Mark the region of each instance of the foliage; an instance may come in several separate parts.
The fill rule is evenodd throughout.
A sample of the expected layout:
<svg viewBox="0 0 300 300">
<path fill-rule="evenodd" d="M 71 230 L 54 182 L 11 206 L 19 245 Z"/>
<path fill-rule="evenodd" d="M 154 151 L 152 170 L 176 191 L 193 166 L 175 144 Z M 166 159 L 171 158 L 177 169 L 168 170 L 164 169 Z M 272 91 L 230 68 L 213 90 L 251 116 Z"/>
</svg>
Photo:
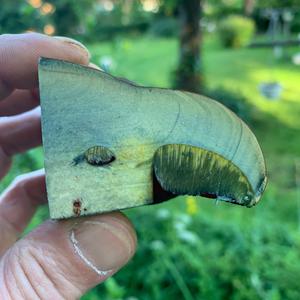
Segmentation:
<svg viewBox="0 0 300 300">
<path fill-rule="evenodd" d="M 51 21 L 55 24 L 56 32 L 57 35 L 64 35 L 77 36 L 83 33 L 86 33 L 86 25 L 89 21 L 91 16 L 94 0 L 76 1 L 78 0 L 49 0 L 48 2 L 54 5 L 55 10 L 51 17 Z"/>
<path fill-rule="evenodd" d="M 136 225 L 140 239 L 139 250 L 132 262 L 122 271 L 114 277 L 113 286 L 117 285 L 118 289 L 112 289 L 110 281 L 94 290 L 98 295 L 102 295 L 102 299 L 120 299 L 119 293 L 115 296 L 116 290 L 122 292 L 122 299 L 133 297 L 140 299 L 210 299 L 214 300 L 223 299 L 299 299 L 300 295 L 297 279 L 300 275 L 300 239 L 297 232 L 291 232 L 288 227 L 283 225 L 279 222 L 270 224 L 262 219 L 253 220 L 248 223 L 235 223 L 230 220 L 220 219 L 212 213 L 208 216 L 201 204 L 203 200 L 199 198 L 200 213 L 193 217 L 185 212 L 183 205 L 181 211 L 171 210 L 169 204 L 160 207 L 138 209 L 130 215 Z M 182 203 L 184 199 L 178 199 L 177 204 Z M 238 208 L 226 207 L 230 210 Z"/>
<path fill-rule="evenodd" d="M 178 13 L 177 8 L 180 0 L 161 0 L 159 1 L 160 5 L 159 14 L 163 16 L 174 16 Z"/>
<path fill-rule="evenodd" d="M 100 2 L 95 5 L 95 10 L 93 20 L 88 24 L 87 31 L 92 38 L 92 40 L 96 40 L 109 39 L 113 38 L 124 33 L 139 33 L 143 32 L 148 29 L 150 21 L 154 13 L 147 11 L 143 10 L 142 3 L 141 1 L 127 1 L 117 0 L 112 2 L 113 6 L 108 10 Z"/>
<path fill-rule="evenodd" d="M 297 35 L 300 31 L 300 12 L 298 9 L 294 14 L 294 18 L 291 24 L 291 32 L 297 33 Z"/>
<path fill-rule="evenodd" d="M 179 25 L 177 20 L 169 17 L 170 18 L 160 18 L 153 21 L 152 22 L 149 30 L 150 34 L 152 34 L 156 36 L 167 37 L 174 37 L 178 36 L 179 30 Z"/>
<path fill-rule="evenodd" d="M 241 14 L 243 11 L 243 6 L 244 0 L 229 0 L 231 1 L 225 0 L 206 0 L 205 2 L 204 9 L 204 13 L 207 18 L 215 21 L 220 19 L 224 17 L 225 16 L 233 14 Z"/>
<path fill-rule="evenodd" d="M 85 24 L 89 18 L 88 17 L 94 0 L 81 1 L 71 0 L 51 0 L 44 2 L 41 0 L 30 0 L 26 1 L 18 0 L 1 0 L 0 21 L 0 31 L 3 33 L 20 33 L 28 30 L 40 32 L 45 32 L 49 34 L 78 36 L 84 28 Z M 45 28 L 47 25 L 53 27 L 53 30 L 48 32 Z"/>
<path fill-rule="evenodd" d="M 257 1 L 257 6 L 260 8 L 282 8 L 289 7 L 300 6 L 300 0 L 259 0 L 261 1 Z"/>
<path fill-rule="evenodd" d="M 0 0 L 1 7 L 0 14 L 0 33 L 18 33 L 30 30 L 31 31 L 42 32 L 52 35 L 65 35 L 87 41 L 98 40 L 106 38 L 110 38 L 114 35 L 129 31 L 145 31 L 151 18 L 154 13 L 143 11 L 141 1 L 124 1 L 118 0 L 110 2 L 112 6 L 107 7 L 103 6 L 103 2 L 92 0 L 81 1 L 73 0 L 29 0 L 25 1 L 21 0 Z"/>
<path fill-rule="evenodd" d="M 0 3 L 1 7 L 0 14 L 0 33 L 19 33 L 29 29 L 33 29 L 37 28 L 41 31 L 47 21 L 47 18 L 41 18 L 41 12 L 28 4 L 27 2 L 19 0 L 1 0 Z"/>
<path fill-rule="evenodd" d="M 245 46 L 249 43 L 253 36 L 255 32 L 255 26 L 254 22 L 250 19 L 242 16 L 236 15 L 231 15 L 222 20 L 219 25 L 219 36 L 222 43 L 225 47 L 237 48 Z"/>
</svg>

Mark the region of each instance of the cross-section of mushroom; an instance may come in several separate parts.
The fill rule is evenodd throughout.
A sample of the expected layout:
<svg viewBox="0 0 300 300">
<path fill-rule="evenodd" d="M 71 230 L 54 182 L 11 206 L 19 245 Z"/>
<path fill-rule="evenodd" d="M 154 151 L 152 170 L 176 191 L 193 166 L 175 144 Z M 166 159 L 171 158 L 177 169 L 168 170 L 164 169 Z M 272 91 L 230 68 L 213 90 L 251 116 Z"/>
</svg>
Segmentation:
<svg viewBox="0 0 300 300">
<path fill-rule="evenodd" d="M 58 60 L 42 58 L 39 65 L 39 74 L 42 114 L 42 124 L 46 174 L 50 213 L 52 218 L 64 218 L 74 216 L 74 200 L 80 199 L 82 208 L 81 215 L 98 213 L 148 204 L 160 202 L 180 194 L 200 195 L 250 207 L 258 203 L 266 184 L 266 173 L 264 159 L 257 140 L 249 128 L 236 115 L 214 100 L 198 95 L 186 92 L 155 88 L 141 87 L 94 69 Z M 157 193 L 159 189 L 164 193 Z"/>
</svg>

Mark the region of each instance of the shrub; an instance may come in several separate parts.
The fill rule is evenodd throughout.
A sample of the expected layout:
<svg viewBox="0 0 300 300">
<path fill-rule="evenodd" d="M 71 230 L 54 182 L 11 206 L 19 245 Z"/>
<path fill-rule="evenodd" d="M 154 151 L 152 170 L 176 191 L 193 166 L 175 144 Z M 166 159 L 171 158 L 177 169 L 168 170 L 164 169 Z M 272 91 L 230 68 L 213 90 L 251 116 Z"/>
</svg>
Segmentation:
<svg viewBox="0 0 300 300">
<path fill-rule="evenodd" d="M 231 15 L 221 21 L 219 25 L 219 35 L 221 42 L 223 46 L 233 48 L 237 48 L 245 46 L 249 43 L 253 36 L 255 32 L 255 25 L 254 21 L 248 18 L 242 16 L 236 15 Z"/>
<path fill-rule="evenodd" d="M 150 28 L 150 33 L 156 36 L 169 37 L 173 37 L 178 35 L 179 29 L 179 25 L 177 20 L 173 18 L 159 18 L 161 19 L 154 20 Z"/>
</svg>

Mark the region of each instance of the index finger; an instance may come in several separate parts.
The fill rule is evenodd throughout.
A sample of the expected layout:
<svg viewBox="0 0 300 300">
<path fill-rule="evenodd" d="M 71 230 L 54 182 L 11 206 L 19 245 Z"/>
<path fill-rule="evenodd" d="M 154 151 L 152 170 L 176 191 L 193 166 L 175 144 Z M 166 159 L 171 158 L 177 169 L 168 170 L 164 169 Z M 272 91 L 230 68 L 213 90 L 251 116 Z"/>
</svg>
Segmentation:
<svg viewBox="0 0 300 300">
<path fill-rule="evenodd" d="M 28 33 L 24 34 L 10 34 L 0 35 L 0 101 L 6 97 L 15 89 L 32 89 L 38 86 L 38 61 L 40 56 L 65 60 L 81 64 L 88 64 L 89 58 L 89 54 L 85 47 L 78 42 L 71 39 L 51 37 L 36 33 Z"/>
</svg>

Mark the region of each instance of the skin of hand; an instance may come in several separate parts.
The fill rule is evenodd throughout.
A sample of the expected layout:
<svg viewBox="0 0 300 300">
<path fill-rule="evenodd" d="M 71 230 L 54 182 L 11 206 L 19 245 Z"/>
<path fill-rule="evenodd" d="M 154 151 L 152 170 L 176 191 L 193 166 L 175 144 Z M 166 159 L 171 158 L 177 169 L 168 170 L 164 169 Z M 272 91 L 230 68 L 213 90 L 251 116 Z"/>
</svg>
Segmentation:
<svg viewBox="0 0 300 300">
<path fill-rule="evenodd" d="M 118 212 L 89 217 L 57 221 L 49 220 L 21 239 L 20 236 L 36 210 L 37 206 L 46 202 L 46 192 L 44 171 L 40 170 L 16 178 L 0 197 L 0 299 L 10 300 L 23 299 L 78 299 L 88 290 L 103 281 L 124 266 L 133 255 L 136 248 L 136 234 L 130 222 L 125 216 Z M 11 165 L 13 155 L 24 152 L 41 144 L 41 133 L 39 99 L 38 82 L 38 61 L 40 56 L 66 60 L 75 63 L 89 65 L 90 55 L 86 48 L 78 42 L 68 38 L 58 37 L 51 37 L 34 33 L 14 35 L 0 35 L 0 180 L 6 175 Z"/>
</svg>

